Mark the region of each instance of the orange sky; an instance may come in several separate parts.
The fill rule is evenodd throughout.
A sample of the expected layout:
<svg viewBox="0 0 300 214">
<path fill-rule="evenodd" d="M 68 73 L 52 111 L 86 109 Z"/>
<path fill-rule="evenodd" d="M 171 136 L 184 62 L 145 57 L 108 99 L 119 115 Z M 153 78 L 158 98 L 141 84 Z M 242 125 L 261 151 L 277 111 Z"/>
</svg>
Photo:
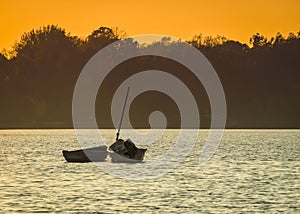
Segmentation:
<svg viewBox="0 0 300 214">
<path fill-rule="evenodd" d="M 298 32 L 300 29 L 300 0 L 294 0 L 226 0 L 205 1 L 201 0 L 172 0 L 141 0 L 137 1 L 131 0 L 116 0 L 112 1 L 108 0 L 90 0 L 84 1 L 74 0 L 70 1 L 63 0 L 41 1 L 40 0 L 14 1 L 0 0 L 0 20 L 1 25 L 0 30 L 0 49 L 11 47 L 15 41 L 18 41 L 23 32 L 26 32 L 43 25 L 56 24 L 64 28 L 73 35 L 85 36 L 101 26 L 118 27 L 123 30 L 129 35 L 148 34 L 163 34 L 185 39 L 190 39 L 193 35 L 201 33 L 205 35 L 223 35 L 231 39 L 237 40 L 248 43 L 250 36 L 257 32 L 259 32 L 269 37 L 274 35 L 279 31 L 285 35 L 289 32 Z"/>
</svg>

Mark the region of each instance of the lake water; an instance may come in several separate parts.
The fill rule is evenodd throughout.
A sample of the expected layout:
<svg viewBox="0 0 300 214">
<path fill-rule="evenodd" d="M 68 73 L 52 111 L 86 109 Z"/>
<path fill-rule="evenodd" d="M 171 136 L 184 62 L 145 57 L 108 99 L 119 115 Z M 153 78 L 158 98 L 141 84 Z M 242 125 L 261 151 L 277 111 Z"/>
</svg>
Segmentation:
<svg viewBox="0 0 300 214">
<path fill-rule="evenodd" d="M 60 151 L 64 149 L 71 150 L 80 148 L 73 130 L 0 130 L 1 163 L 0 176 L 0 213 L 24 212 L 29 213 L 53 212 L 98 213 L 239 213 L 247 212 L 268 213 L 300 213 L 300 130 L 226 130 L 221 143 L 213 158 L 203 166 L 199 166 L 199 156 L 208 131 L 202 130 L 195 146 L 187 159 L 174 169 L 156 178 L 145 180 L 128 180 L 112 175 L 101 170 L 101 165 L 107 167 L 111 166 L 124 169 L 136 167 L 145 168 L 147 161 L 160 155 L 172 145 L 172 140 L 179 130 L 167 130 L 162 138 L 153 144 L 142 146 L 148 148 L 145 157 L 145 163 L 135 164 L 116 164 L 109 161 L 96 165 L 92 163 L 66 163 Z M 115 135 L 115 130 L 103 130 L 102 133 L 112 142 Z"/>
</svg>

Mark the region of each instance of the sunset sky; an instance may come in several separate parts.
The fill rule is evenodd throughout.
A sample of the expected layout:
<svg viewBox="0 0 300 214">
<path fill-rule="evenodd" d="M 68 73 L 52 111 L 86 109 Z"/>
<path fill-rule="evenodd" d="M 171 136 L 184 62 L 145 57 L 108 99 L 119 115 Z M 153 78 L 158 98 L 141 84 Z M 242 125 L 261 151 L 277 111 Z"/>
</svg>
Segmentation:
<svg viewBox="0 0 300 214">
<path fill-rule="evenodd" d="M 73 35 L 84 37 L 101 26 L 114 27 L 118 27 L 126 32 L 128 36 L 143 34 L 163 34 L 189 40 L 193 35 L 201 33 L 205 35 L 222 35 L 248 44 L 250 36 L 258 32 L 269 37 L 275 35 L 280 32 L 286 35 L 290 32 L 297 33 L 300 29 L 300 0 L 273 0 L 269 1 L 253 0 L 249 1 L 233 0 L 229 1 L 221 0 L 210 1 L 194 0 L 172 0 L 141 0 L 137 1 L 129 0 L 120 0 L 108 1 L 96 0 L 80 1 L 74 0 L 70 1 L 62 0 L 42 1 L 38 0 L 16 1 L 7 1 L 1 0 L 1 5 L 0 9 L 1 25 L 0 50 L 3 48 L 10 48 L 15 42 L 19 40 L 22 33 L 30 31 L 31 29 L 50 24 L 54 24 L 64 28 Z"/>
</svg>

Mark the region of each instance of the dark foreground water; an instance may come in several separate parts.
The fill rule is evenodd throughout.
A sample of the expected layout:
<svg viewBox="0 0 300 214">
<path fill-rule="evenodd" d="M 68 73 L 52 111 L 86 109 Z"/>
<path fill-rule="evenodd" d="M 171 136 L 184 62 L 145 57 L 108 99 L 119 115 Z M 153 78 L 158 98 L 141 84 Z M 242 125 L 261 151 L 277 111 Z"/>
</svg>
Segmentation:
<svg viewBox="0 0 300 214">
<path fill-rule="evenodd" d="M 202 131 L 195 147 L 189 157 L 175 169 L 157 178 L 148 180 L 126 180 L 104 172 L 96 165 L 92 163 L 66 163 L 60 151 L 64 149 L 78 149 L 79 145 L 73 130 L 0 130 L 0 137 L 1 154 L 0 159 L 1 166 L 0 173 L 0 213 L 24 212 L 29 213 L 53 212 L 98 213 L 231 213 L 255 212 L 260 213 L 300 213 L 300 130 L 227 130 L 218 149 L 213 158 L 203 166 L 199 166 L 198 159 L 207 131 Z M 178 130 L 167 130 L 163 138 L 154 144 L 146 146 L 148 150 L 145 157 L 145 162 L 154 157 L 169 147 Z M 115 130 L 104 130 L 103 134 L 113 141 Z M 122 168 L 131 167 L 141 167 L 141 164 L 132 165 L 121 164 Z M 109 160 L 104 163 L 107 167 L 111 164 Z"/>
</svg>

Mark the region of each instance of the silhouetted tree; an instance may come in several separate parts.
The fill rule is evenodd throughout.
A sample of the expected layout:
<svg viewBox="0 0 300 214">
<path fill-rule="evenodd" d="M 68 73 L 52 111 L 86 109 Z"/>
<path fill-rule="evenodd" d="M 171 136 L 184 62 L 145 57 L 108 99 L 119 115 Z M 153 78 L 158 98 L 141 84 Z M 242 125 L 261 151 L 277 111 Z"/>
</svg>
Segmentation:
<svg viewBox="0 0 300 214">
<path fill-rule="evenodd" d="M 222 45 L 223 43 L 227 41 L 227 38 L 223 36 L 218 35 L 214 37 L 212 36 L 207 36 L 203 37 L 202 34 L 197 34 L 199 35 L 195 35 L 191 40 L 187 41 L 190 44 L 199 49 L 201 49 L 201 47 L 206 47 L 211 48 L 218 45 Z"/>
<path fill-rule="evenodd" d="M 262 35 L 261 35 L 258 33 L 254 35 L 250 38 L 250 44 L 252 44 L 254 48 L 262 47 L 263 46 L 267 44 L 267 38 Z"/>
<path fill-rule="evenodd" d="M 114 29 L 106 27 L 101 27 L 96 30 L 95 30 L 88 36 L 87 36 L 85 44 L 86 49 L 88 52 L 88 56 L 90 57 L 100 50 L 104 47 L 124 37 L 125 34 L 117 29 L 114 30 Z"/>
<path fill-rule="evenodd" d="M 280 33 L 270 39 L 258 33 L 250 38 L 251 47 L 236 41 L 229 40 L 221 36 L 204 36 L 200 33 L 187 42 L 199 49 L 209 60 L 217 72 L 224 87 L 228 108 L 228 121 L 227 126 L 233 128 L 250 127 L 254 128 L 283 127 L 288 128 L 299 127 L 300 121 L 300 99 L 299 95 L 300 87 L 300 59 L 300 31 L 295 34 L 291 32 L 286 38 Z M 11 122 L 17 122 L 15 127 L 19 127 L 18 122 L 24 122 L 31 124 L 38 122 L 62 121 L 71 127 L 72 119 L 72 95 L 76 81 L 83 67 L 93 54 L 112 43 L 126 37 L 124 32 L 112 28 L 100 27 L 84 39 L 72 36 L 59 26 L 49 25 L 23 34 L 20 40 L 14 47 L 12 53 L 0 53 L 0 127 Z M 191 84 L 191 90 L 196 98 L 197 103 L 201 106 L 201 113 L 209 114 L 210 110 L 208 98 L 201 84 L 188 75 L 188 71 L 184 66 L 165 58 L 153 56 L 145 56 L 132 59 L 116 67 L 101 88 L 104 95 L 96 102 L 98 115 L 105 116 L 110 115 L 109 107 L 105 103 L 110 103 L 111 97 L 119 84 L 129 76 L 143 70 L 166 70 L 183 80 L 186 85 Z M 183 44 L 179 41 L 173 41 L 170 37 L 166 37 L 161 40 L 147 46 L 142 45 L 131 39 L 124 40 L 123 44 L 136 50 L 137 52 L 143 48 L 160 48 L 164 52 L 164 46 L 168 46 L 168 51 Z M 154 109 L 157 109 L 159 104 L 167 106 L 169 110 L 168 115 L 174 119 L 170 126 L 175 128 L 178 124 L 177 109 L 171 109 L 172 104 L 164 95 L 154 98 L 152 93 L 151 98 L 156 100 Z M 134 103 L 149 113 L 153 102 L 142 98 Z M 135 120 L 146 118 L 146 114 L 135 110 L 130 112 L 136 113 Z M 145 125 L 145 121 L 138 121 L 141 127 Z M 202 124 L 208 124 L 207 117 Z"/>
<path fill-rule="evenodd" d="M 1 85 L 2 85 L 6 78 L 8 78 L 7 74 L 7 70 L 8 60 L 4 55 L 0 53 L 0 88 L 1 90 Z"/>
</svg>

